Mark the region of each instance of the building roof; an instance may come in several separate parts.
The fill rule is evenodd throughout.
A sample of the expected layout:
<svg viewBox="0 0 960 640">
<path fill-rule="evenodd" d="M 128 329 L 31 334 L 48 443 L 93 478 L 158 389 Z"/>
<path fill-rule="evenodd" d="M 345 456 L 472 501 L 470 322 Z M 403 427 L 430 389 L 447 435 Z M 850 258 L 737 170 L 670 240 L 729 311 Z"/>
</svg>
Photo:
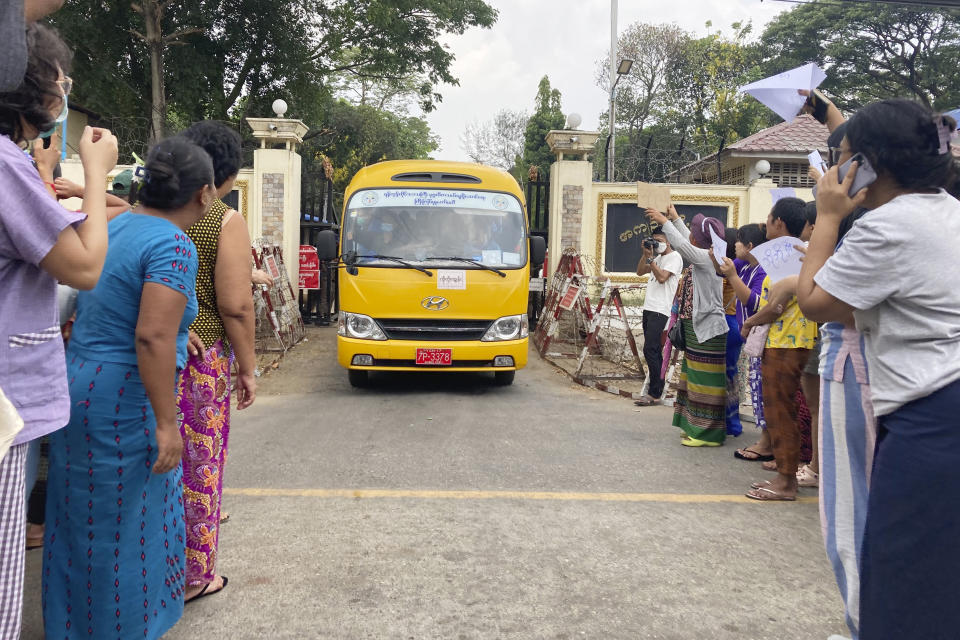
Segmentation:
<svg viewBox="0 0 960 640">
<path fill-rule="evenodd" d="M 783 122 L 728 145 L 727 149 L 745 152 L 756 152 L 801 153 L 806 154 L 815 149 L 827 152 L 829 131 L 826 126 L 820 123 L 808 114 L 802 114 L 790 122 Z"/>
<path fill-rule="evenodd" d="M 779 123 L 728 145 L 721 152 L 722 158 L 729 158 L 732 152 L 746 153 L 761 155 L 765 153 L 791 153 L 805 156 L 815 149 L 828 152 L 829 129 L 807 114 L 801 114 L 792 121 Z M 717 153 L 713 153 L 672 172 L 668 176 L 682 176 L 704 166 L 715 164 L 717 160 Z"/>
</svg>

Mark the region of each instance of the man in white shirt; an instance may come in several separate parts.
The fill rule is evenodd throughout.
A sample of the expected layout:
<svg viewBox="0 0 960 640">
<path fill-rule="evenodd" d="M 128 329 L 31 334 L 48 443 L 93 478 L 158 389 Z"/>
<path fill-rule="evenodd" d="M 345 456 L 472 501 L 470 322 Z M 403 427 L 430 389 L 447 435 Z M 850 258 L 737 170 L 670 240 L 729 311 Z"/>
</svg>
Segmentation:
<svg viewBox="0 0 960 640">
<path fill-rule="evenodd" d="M 654 248 L 648 240 L 644 242 L 643 255 L 637 266 L 637 275 L 650 275 L 647 286 L 642 318 L 642 327 L 644 335 L 644 346 L 643 353 L 649 372 L 648 393 L 634 403 L 638 406 L 649 406 L 659 404 L 664 388 L 664 380 L 661 376 L 661 369 L 663 364 L 661 338 L 669 318 L 679 281 L 679 275 L 683 267 L 683 260 L 679 253 L 674 252 L 661 228 L 651 233 L 651 239 L 657 244 Z"/>
</svg>

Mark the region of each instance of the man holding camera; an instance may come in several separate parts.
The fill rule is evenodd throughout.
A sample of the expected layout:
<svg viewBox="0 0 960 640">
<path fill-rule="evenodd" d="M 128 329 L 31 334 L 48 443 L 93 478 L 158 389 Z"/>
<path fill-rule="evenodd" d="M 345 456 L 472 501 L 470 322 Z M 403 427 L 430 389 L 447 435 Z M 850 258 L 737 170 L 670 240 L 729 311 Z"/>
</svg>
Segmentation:
<svg viewBox="0 0 960 640">
<path fill-rule="evenodd" d="M 637 275 L 649 275 L 642 315 L 642 326 L 644 337 L 644 347 L 643 352 L 649 373 L 648 393 L 634 402 L 638 406 L 650 406 L 659 404 L 664 388 L 664 379 L 660 376 L 663 362 L 661 337 L 666 327 L 679 281 L 679 275 L 683 267 L 683 258 L 670 245 L 662 229 L 657 229 L 643 241 L 643 254 L 637 268 Z"/>
</svg>

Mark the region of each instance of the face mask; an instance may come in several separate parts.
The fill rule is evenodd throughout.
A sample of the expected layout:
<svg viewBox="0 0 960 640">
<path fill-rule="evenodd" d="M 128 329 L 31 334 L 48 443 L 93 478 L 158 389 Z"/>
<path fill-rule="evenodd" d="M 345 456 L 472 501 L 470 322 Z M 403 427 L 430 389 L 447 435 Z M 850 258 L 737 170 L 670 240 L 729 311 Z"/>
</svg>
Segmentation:
<svg viewBox="0 0 960 640">
<path fill-rule="evenodd" d="M 665 243 L 661 242 L 658 242 L 657 247 L 657 253 L 662 254 L 666 251 L 667 247 Z"/>
<path fill-rule="evenodd" d="M 68 116 L 68 99 L 66 95 L 62 96 L 63 104 L 61 112 L 54 121 L 53 125 L 47 130 L 40 133 L 38 137 L 45 139 L 51 137 L 55 133 L 62 123 L 66 121 Z"/>
<path fill-rule="evenodd" d="M 392 232 L 394 227 L 393 228 L 393 224 L 389 223 L 383 223 L 381 226 L 381 230 L 385 233 Z"/>
</svg>

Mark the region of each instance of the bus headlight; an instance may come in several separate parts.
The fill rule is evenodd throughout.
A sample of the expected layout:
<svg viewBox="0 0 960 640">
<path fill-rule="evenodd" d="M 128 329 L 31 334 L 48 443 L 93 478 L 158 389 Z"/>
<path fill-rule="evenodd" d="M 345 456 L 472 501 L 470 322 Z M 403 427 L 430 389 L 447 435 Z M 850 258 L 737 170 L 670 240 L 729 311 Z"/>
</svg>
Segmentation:
<svg viewBox="0 0 960 640">
<path fill-rule="evenodd" d="M 528 336 L 529 330 L 529 322 L 526 314 L 506 316 L 497 319 L 490 327 L 481 340 L 486 342 L 512 340 L 523 338 Z"/>
<path fill-rule="evenodd" d="M 339 315 L 338 326 L 338 335 L 359 339 L 378 340 L 386 340 L 387 338 L 377 323 L 370 316 L 340 311 Z"/>
</svg>

